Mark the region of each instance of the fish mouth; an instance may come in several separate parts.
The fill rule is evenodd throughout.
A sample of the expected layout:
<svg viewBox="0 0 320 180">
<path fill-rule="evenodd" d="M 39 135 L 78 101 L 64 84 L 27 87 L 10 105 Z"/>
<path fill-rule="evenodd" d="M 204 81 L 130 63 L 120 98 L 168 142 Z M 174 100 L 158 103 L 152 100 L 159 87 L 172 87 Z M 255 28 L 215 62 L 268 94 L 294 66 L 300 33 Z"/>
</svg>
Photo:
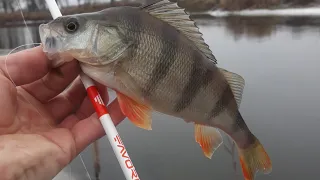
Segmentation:
<svg viewBox="0 0 320 180">
<path fill-rule="evenodd" d="M 51 64 L 53 68 L 58 67 L 62 65 L 67 62 L 72 61 L 74 58 L 68 53 L 63 50 L 64 49 L 63 44 L 63 37 L 60 33 L 56 31 L 51 29 L 48 24 L 41 24 L 39 27 L 39 31 L 40 39 L 43 49 L 43 51 L 51 62 Z"/>
</svg>

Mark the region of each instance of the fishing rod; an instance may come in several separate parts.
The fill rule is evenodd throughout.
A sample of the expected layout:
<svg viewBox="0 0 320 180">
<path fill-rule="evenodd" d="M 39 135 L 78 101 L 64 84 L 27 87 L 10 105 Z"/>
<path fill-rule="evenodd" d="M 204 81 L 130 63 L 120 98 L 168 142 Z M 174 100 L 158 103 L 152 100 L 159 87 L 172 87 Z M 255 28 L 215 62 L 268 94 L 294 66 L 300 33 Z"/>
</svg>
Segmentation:
<svg viewBox="0 0 320 180">
<path fill-rule="evenodd" d="M 131 160 L 116 128 L 115 127 L 106 107 L 94 83 L 88 76 L 81 72 L 80 75 L 81 80 L 85 87 L 88 95 L 95 110 L 100 120 L 104 130 L 110 143 L 118 161 L 125 176 L 126 180 L 140 180 L 140 179 Z M 54 20 L 62 15 L 58 6 L 55 0 L 46 0 L 49 10 Z"/>
</svg>

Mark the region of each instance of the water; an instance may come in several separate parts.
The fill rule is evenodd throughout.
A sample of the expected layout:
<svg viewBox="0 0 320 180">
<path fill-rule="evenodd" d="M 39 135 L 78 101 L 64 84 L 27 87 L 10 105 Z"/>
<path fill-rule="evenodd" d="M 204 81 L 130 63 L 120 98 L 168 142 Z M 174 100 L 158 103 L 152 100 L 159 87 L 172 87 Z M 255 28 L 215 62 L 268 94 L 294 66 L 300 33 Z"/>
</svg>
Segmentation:
<svg viewBox="0 0 320 180">
<path fill-rule="evenodd" d="M 208 17 L 200 17 L 197 21 L 206 41 L 210 46 L 218 60 L 218 65 L 243 76 L 246 81 L 243 98 L 240 110 L 250 129 L 260 140 L 268 152 L 273 162 L 273 172 L 269 175 L 258 175 L 257 180 L 280 180 L 284 179 L 297 180 L 307 177 L 317 177 L 320 161 L 318 139 L 320 135 L 320 116 L 319 112 L 320 102 L 318 79 L 320 75 L 319 67 L 320 28 L 319 19 L 313 18 L 237 18 L 215 19 Z M 230 155 L 224 149 L 222 145 L 216 152 L 211 160 L 205 158 L 194 138 L 193 125 L 186 123 L 182 120 L 157 113 L 153 115 L 153 131 L 147 131 L 137 128 L 128 121 L 125 121 L 117 127 L 124 143 L 142 180 L 191 180 L 198 179 L 205 180 L 244 179 L 235 176 Z M 106 138 L 101 138 L 100 143 L 100 152 L 102 168 L 101 179 L 124 179 L 121 169 Z M 0 49 L 10 49 L 30 41 L 23 35 L 17 35 L 21 28 L 14 28 L 18 33 L 2 28 L 0 32 Z M 77 157 L 71 165 L 71 170 L 75 179 L 87 180 L 81 162 Z M 90 145 L 82 154 L 89 171 L 93 177 L 92 148 Z M 37 41 L 36 31 L 38 27 L 33 27 L 34 40 Z M 69 179 L 61 174 L 60 178 Z M 115 93 L 111 93 L 112 99 Z M 70 171 L 67 167 L 66 172 Z M 14 34 L 5 34 L 5 32 Z"/>
</svg>

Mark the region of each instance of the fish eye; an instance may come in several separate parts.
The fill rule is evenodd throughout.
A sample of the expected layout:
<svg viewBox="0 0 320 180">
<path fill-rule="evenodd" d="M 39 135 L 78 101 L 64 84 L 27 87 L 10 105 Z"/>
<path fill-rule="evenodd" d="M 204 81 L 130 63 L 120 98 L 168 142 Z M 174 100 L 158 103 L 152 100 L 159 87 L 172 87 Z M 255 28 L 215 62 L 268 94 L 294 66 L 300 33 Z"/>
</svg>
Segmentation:
<svg viewBox="0 0 320 180">
<path fill-rule="evenodd" d="M 78 19 L 73 18 L 69 19 L 66 23 L 65 28 L 67 32 L 72 33 L 76 31 L 77 31 L 78 27 L 79 29 L 79 24 L 77 20 Z"/>
</svg>

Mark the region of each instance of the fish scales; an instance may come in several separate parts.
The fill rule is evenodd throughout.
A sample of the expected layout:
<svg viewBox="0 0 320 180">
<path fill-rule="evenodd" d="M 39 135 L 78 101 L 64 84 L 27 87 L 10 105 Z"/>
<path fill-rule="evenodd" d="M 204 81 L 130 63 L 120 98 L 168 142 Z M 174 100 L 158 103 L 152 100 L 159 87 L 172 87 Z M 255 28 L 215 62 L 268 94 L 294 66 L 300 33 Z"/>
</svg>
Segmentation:
<svg viewBox="0 0 320 180">
<path fill-rule="evenodd" d="M 183 116 L 186 113 L 195 117 L 193 121 L 209 124 L 203 120 L 212 120 L 207 118 L 201 119 L 201 115 L 207 115 L 211 109 L 204 110 L 209 105 L 216 107 L 217 96 L 208 96 L 212 98 L 204 98 L 207 94 L 202 95 L 201 88 L 208 85 L 207 92 L 213 94 L 219 94 L 221 90 L 220 86 L 228 86 L 224 78 L 219 72 L 215 73 L 216 77 L 216 81 L 209 81 L 214 78 L 209 75 L 218 70 L 216 66 L 208 66 L 204 59 L 204 55 L 193 45 L 191 41 L 178 31 L 164 22 L 159 20 L 143 11 L 137 11 L 137 9 L 127 7 L 123 8 L 116 8 L 106 12 L 102 12 L 104 18 L 107 17 L 107 21 L 112 21 L 111 25 L 116 25 L 119 29 L 122 28 L 120 33 L 126 34 L 125 38 L 132 39 L 134 43 L 129 57 L 127 57 L 128 61 L 124 61 L 120 65 L 147 94 L 146 98 L 152 102 L 156 110 L 164 110 L 171 114 Z M 191 106 L 194 99 L 197 99 L 207 106 L 198 106 L 199 102 L 195 106 Z M 232 99 L 232 93 L 230 97 L 223 96 L 223 100 L 226 98 Z M 226 108 L 223 105 L 217 107 Z M 123 43 L 127 40 L 123 38 Z M 152 94 L 151 90 L 155 91 Z"/>
<path fill-rule="evenodd" d="M 163 0 L 156 3 L 142 7 L 113 7 L 98 12 L 65 16 L 40 27 L 40 35 L 46 53 L 58 54 L 62 57 L 71 56 L 79 61 L 83 71 L 93 79 L 115 90 L 121 111 L 127 116 L 129 120 L 139 127 L 151 130 L 151 119 L 150 112 L 153 110 L 184 119 L 195 124 L 195 138 L 206 156 L 210 158 L 223 141 L 218 128 L 229 135 L 237 145 L 242 168 L 246 180 L 252 180 L 258 170 L 268 173 L 271 169 L 271 161 L 258 139 L 251 133 L 239 111 L 239 107 L 244 86 L 244 80 L 241 76 L 218 67 L 215 59 L 194 23 L 185 12 L 175 3 Z M 57 66 L 64 61 L 55 59 L 53 63 Z"/>
<path fill-rule="evenodd" d="M 135 39 L 134 53 L 131 54 L 130 61 L 125 62 L 121 65 L 145 91 L 143 93 L 149 101 L 161 103 L 155 106 L 163 110 L 171 114 L 178 114 L 191 117 L 182 113 L 190 113 L 199 112 L 195 116 L 195 121 L 203 122 L 208 119 L 204 116 L 210 112 L 209 107 L 217 101 L 216 96 L 208 95 L 208 93 L 213 94 L 219 94 L 219 85 L 222 83 L 216 83 L 222 76 L 217 75 L 216 81 L 212 81 L 214 78 L 214 71 L 219 70 L 215 67 L 208 67 L 202 63 L 203 55 L 193 46 L 183 42 L 190 41 L 184 37 L 175 29 L 160 21 L 150 21 L 155 18 L 149 15 L 144 16 L 144 12 L 133 12 L 126 15 L 125 21 L 129 21 L 132 23 L 122 23 L 127 25 L 125 30 L 128 35 Z M 198 98 L 198 103 L 193 104 L 193 100 Z M 150 34 L 148 31 L 155 32 L 155 34 Z M 220 82 L 224 81 L 221 78 Z M 207 108 L 205 111 L 203 108 Z M 187 109 L 183 111 L 186 107 Z"/>
</svg>

